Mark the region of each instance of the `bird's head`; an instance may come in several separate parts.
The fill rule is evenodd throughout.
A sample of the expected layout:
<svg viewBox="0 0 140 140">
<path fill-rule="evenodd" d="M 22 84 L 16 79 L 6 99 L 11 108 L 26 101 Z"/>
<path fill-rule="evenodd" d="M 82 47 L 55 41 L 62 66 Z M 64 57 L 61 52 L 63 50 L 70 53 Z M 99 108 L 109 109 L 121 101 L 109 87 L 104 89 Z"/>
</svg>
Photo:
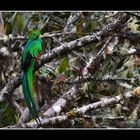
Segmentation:
<svg viewBox="0 0 140 140">
<path fill-rule="evenodd" d="M 29 34 L 28 38 L 31 39 L 35 40 L 39 38 L 40 32 L 39 30 L 32 30 Z"/>
</svg>

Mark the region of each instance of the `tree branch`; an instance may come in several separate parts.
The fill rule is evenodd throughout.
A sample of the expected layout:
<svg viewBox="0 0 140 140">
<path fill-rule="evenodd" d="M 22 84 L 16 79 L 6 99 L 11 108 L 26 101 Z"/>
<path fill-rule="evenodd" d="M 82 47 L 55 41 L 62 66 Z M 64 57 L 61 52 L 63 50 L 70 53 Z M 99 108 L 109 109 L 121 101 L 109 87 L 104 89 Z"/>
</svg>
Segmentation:
<svg viewBox="0 0 140 140">
<path fill-rule="evenodd" d="M 42 125 L 48 126 L 46 125 L 50 124 L 48 125 L 52 124 L 52 127 L 55 123 L 59 123 L 65 121 L 65 120 L 74 118 L 77 115 L 83 115 L 87 112 L 91 110 L 94 110 L 98 108 L 105 107 L 110 105 L 115 104 L 119 102 L 124 99 L 127 99 L 133 97 L 133 96 L 132 92 L 126 92 L 126 93 L 110 98 L 107 99 L 103 99 L 100 101 L 86 105 L 83 106 L 79 108 L 73 110 L 69 112 L 64 115 L 60 115 L 55 117 L 49 118 L 40 118 Z M 18 128 L 22 127 L 27 128 L 36 128 L 38 126 L 36 122 L 37 121 L 31 121 L 33 122 L 29 122 L 25 124 L 22 124 L 22 126 L 16 125 L 18 124 L 11 126 L 7 126 L 7 128 Z"/>
<path fill-rule="evenodd" d="M 4 101 L 4 100 L 6 96 L 10 96 L 13 91 L 21 84 L 21 77 L 22 79 L 21 74 L 19 74 L 16 78 L 8 82 L 5 86 L 0 92 L 0 102 Z"/>
<path fill-rule="evenodd" d="M 122 78 L 108 77 L 104 76 L 103 78 L 97 78 L 93 76 L 83 76 L 81 79 L 77 78 L 74 80 L 73 81 L 68 79 L 68 80 L 65 81 L 65 84 L 77 84 L 83 82 L 81 83 L 88 82 L 128 82 L 132 83 L 137 79 L 133 78 Z"/>
<path fill-rule="evenodd" d="M 60 113 L 64 106 L 65 108 L 66 104 L 67 104 L 71 101 L 75 99 L 76 99 L 76 98 L 78 94 L 76 95 L 78 88 L 77 90 L 76 85 L 72 86 L 72 88 L 69 88 L 71 89 L 62 96 L 48 109 L 46 109 L 48 110 L 44 112 L 43 115 L 47 117 L 51 117 L 55 115 L 56 114 L 60 114 Z"/>
</svg>

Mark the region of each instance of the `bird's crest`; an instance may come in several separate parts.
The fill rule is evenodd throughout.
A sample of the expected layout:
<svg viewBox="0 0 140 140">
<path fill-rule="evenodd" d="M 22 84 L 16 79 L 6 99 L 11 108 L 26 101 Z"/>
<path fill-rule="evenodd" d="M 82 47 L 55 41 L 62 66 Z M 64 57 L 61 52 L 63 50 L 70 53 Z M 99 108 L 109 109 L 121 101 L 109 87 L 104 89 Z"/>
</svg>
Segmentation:
<svg viewBox="0 0 140 140">
<path fill-rule="evenodd" d="M 34 40 L 38 38 L 40 34 L 40 31 L 38 30 L 32 30 L 31 32 L 30 30 L 28 37 L 29 39 L 33 39 Z"/>
</svg>

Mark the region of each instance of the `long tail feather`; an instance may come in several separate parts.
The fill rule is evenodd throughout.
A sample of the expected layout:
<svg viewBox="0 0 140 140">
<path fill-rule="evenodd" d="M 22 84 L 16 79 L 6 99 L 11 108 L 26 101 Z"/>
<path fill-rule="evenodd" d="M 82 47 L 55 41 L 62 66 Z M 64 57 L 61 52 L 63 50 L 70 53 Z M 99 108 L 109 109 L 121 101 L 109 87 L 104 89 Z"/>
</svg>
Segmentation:
<svg viewBox="0 0 140 140">
<path fill-rule="evenodd" d="M 41 124 L 41 122 L 39 118 L 37 110 L 37 106 L 35 102 L 35 100 L 33 94 L 32 75 L 30 72 L 27 72 L 25 71 L 22 78 L 22 85 L 25 101 L 26 103 L 32 116 L 40 126 Z"/>
</svg>

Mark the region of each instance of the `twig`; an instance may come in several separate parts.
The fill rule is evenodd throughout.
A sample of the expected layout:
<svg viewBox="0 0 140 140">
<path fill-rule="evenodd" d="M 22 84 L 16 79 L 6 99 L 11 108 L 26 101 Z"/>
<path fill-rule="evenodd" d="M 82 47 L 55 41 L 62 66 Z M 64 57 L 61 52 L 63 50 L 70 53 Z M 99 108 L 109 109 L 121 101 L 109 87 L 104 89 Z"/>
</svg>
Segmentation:
<svg viewBox="0 0 140 140">
<path fill-rule="evenodd" d="M 73 34 L 88 35 L 93 34 L 91 33 L 87 33 L 73 32 L 56 32 L 52 33 L 43 33 L 45 34 L 41 35 L 41 38 L 52 38 L 58 36 L 68 35 Z M 20 36 L 22 35 L 13 36 L 11 33 L 10 35 L 6 36 L 8 35 L 0 35 L 0 41 L 7 42 L 11 41 L 15 41 L 19 40 L 22 41 L 23 39 L 23 41 L 26 40 L 27 40 L 27 36 Z"/>
<path fill-rule="evenodd" d="M 65 84 L 76 84 L 81 82 L 82 80 L 82 83 L 87 82 L 128 82 L 132 83 L 137 79 L 133 78 L 120 78 L 110 77 L 106 77 L 106 76 L 102 78 L 97 78 L 93 76 L 83 76 L 82 79 L 78 80 L 80 79 L 78 78 L 74 80 L 73 81 L 68 79 L 68 80 L 65 81 Z"/>
<path fill-rule="evenodd" d="M 68 31 L 72 23 L 76 21 L 79 17 L 80 16 L 80 12 L 76 12 L 78 13 L 74 13 L 76 14 L 72 16 L 71 14 L 66 23 L 66 26 L 65 26 L 63 31 L 66 32 Z"/>
<path fill-rule="evenodd" d="M 12 104 L 21 115 L 23 114 L 23 110 L 18 103 L 14 100 L 12 100 Z"/>
<path fill-rule="evenodd" d="M 27 119 L 29 115 L 29 111 L 28 108 L 25 108 L 19 119 L 18 124 L 23 124 Z"/>
<path fill-rule="evenodd" d="M 93 74 L 100 68 L 101 64 L 101 62 L 103 62 L 107 57 L 108 56 L 112 55 L 115 49 L 119 43 L 119 38 L 117 37 L 110 37 L 102 48 L 97 54 L 96 56 L 90 58 L 90 61 L 89 61 L 84 69 L 84 71 L 86 71 L 92 74 Z M 107 47 L 107 53 L 105 50 Z"/>
</svg>

